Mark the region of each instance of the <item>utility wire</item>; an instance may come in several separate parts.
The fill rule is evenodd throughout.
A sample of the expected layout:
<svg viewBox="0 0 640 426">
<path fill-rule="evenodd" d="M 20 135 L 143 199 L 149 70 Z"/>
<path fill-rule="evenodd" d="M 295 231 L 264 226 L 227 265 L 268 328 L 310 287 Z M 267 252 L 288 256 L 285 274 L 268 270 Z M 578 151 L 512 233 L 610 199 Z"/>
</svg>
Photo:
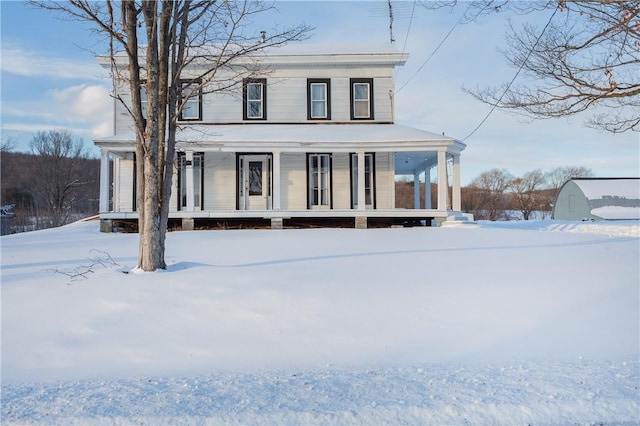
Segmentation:
<svg viewBox="0 0 640 426">
<path fill-rule="evenodd" d="M 402 54 L 406 53 L 405 52 L 408 39 L 412 23 L 414 17 L 417 0 L 414 0 L 410 18 L 402 49 Z M 400 67 L 395 68 L 396 71 L 394 79 L 395 77 L 396 79 L 399 73 Z"/>
<path fill-rule="evenodd" d="M 533 46 L 532 46 L 524 60 L 519 67 L 516 73 L 503 92 L 499 99 L 493 104 L 491 109 L 478 125 L 474 128 L 472 132 L 462 139 L 463 142 L 473 135 L 486 121 L 500 103 L 505 95 L 519 75 L 521 71 L 541 39 L 543 35 L 546 31 L 548 27 L 551 23 L 555 15 L 561 6 L 557 6 L 543 29 L 537 38 Z"/>
<path fill-rule="evenodd" d="M 469 5 L 465 11 L 451 28 L 447 34 L 430 55 L 423 63 L 415 72 L 401 87 L 396 90 L 396 94 L 400 92 L 424 67 L 435 54 L 448 38 L 456 27 L 458 26 L 466 14 L 473 2 L 469 2 Z"/>
</svg>

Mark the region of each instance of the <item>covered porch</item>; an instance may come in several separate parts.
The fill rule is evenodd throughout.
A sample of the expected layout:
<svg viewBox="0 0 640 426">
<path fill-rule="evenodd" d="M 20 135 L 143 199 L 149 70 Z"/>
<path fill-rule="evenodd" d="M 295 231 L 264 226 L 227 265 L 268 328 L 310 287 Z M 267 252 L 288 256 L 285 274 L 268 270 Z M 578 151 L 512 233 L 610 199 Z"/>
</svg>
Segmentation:
<svg viewBox="0 0 640 426">
<path fill-rule="evenodd" d="M 430 226 L 432 221 L 439 223 L 460 212 L 460 153 L 466 146 L 453 138 L 395 124 L 247 124 L 243 125 L 204 125 L 186 126 L 179 131 L 176 148 L 183 161 L 177 165 L 170 219 L 178 221 L 180 229 L 195 229 L 201 223 L 260 221 L 275 229 L 298 223 L 352 223 L 354 227 L 363 228 L 377 224 L 421 224 Z M 101 181 L 100 216 L 106 228 L 119 221 L 137 222 L 134 194 L 127 194 L 135 178 L 122 171 L 126 168 L 132 173 L 136 168 L 129 165 L 134 148 L 132 134 L 116 136 L 95 141 L 101 150 Z M 402 176 L 410 176 L 414 182 L 414 208 L 395 208 L 395 180 Z M 259 173 L 259 190 L 251 187 L 250 175 Z M 436 182 L 436 203 L 431 204 L 431 178 Z M 424 179 L 425 204 L 420 203 L 420 176 Z"/>
</svg>

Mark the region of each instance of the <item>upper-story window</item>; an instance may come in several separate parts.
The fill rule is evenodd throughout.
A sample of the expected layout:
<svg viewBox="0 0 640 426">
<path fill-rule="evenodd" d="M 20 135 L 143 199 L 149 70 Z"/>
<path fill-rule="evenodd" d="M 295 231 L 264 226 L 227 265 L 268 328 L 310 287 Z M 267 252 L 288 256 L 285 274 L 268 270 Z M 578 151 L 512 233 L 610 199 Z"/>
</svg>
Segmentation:
<svg viewBox="0 0 640 426">
<path fill-rule="evenodd" d="M 308 120 L 328 120 L 331 118 L 330 105 L 330 79 L 308 79 L 307 82 L 308 105 L 307 103 L 308 115 Z"/>
<path fill-rule="evenodd" d="M 373 99 L 373 79 L 351 79 L 350 83 L 351 85 L 351 119 L 356 120 L 371 120 L 374 118 Z"/>
<path fill-rule="evenodd" d="M 246 120 L 266 120 L 266 79 L 245 79 L 243 86 L 243 118 Z"/>
<path fill-rule="evenodd" d="M 202 92 L 198 82 L 183 82 L 181 85 L 181 100 L 182 108 L 179 115 L 179 120 L 183 121 L 198 120 L 202 120 Z"/>
</svg>

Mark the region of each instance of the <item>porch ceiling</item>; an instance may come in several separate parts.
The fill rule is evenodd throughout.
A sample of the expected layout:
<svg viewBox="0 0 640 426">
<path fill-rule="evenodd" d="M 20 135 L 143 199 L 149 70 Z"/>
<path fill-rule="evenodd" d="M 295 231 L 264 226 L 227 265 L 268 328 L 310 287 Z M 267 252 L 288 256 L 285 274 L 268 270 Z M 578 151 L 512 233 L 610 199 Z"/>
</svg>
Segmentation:
<svg viewBox="0 0 640 426">
<path fill-rule="evenodd" d="M 395 152 L 395 175 L 411 175 L 423 173 L 428 168 L 437 164 L 437 152 L 430 151 L 432 152 L 418 151 L 420 152 Z"/>
</svg>

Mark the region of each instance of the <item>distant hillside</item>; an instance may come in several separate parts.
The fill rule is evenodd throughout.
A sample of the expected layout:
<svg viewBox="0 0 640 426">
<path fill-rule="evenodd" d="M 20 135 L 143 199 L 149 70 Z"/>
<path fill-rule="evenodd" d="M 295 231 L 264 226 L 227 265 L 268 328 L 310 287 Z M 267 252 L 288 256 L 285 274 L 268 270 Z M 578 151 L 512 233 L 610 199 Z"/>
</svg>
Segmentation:
<svg viewBox="0 0 640 426">
<path fill-rule="evenodd" d="M 75 168 L 71 174 L 63 163 L 60 176 L 68 181 L 52 182 L 43 181 L 39 172 L 40 168 L 50 167 L 42 157 L 27 153 L 11 152 L 1 152 L 0 157 L 0 206 L 15 205 L 13 209 L 14 217 L 5 219 L 8 223 L 8 228 L 3 227 L 3 233 L 15 233 L 51 227 L 52 222 L 49 213 L 52 200 L 60 191 L 55 188 L 65 188 L 68 192 L 60 206 L 65 219 L 63 223 L 69 223 L 83 217 L 97 214 L 99 206 L 99 179 L 100 161 L 96 159 L 78 159 L 80 166 Z"/>
</svg>

